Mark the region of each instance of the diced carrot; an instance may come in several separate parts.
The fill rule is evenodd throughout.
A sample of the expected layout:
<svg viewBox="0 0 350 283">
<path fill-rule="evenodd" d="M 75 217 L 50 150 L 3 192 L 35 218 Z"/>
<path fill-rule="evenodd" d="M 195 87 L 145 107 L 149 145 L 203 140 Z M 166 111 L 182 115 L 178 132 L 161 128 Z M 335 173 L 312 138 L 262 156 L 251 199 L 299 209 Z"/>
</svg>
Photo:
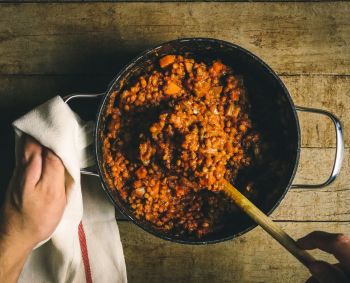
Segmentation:
<svg viewBox="0 0 350 283">
<path fill-rule="evenodd" d="M 185 61 L 184 64 L 187 72 L 191 72 L 192 70 L 193 64 L 191 62 Z"/>
<path fill-rule="evenodd" d="M 220 61 L 215 61 L 212 66 L 214 70 L 216 73 L 220 73 L 222 70 L 224 66 Z"/>
<path fill-rule="evenodd" d="M 133 185 L 134 185 L 134 189 L 135 187 L 136 189 L 142 187 L 142 182 L 140 180 L 136 180 Z"/>
<path fill-rule="evenodd" d="M 179 197 L 183 196 L 185 194 L 185 190 L 182 188 L 178 186 L 176 188 L 176 196 Z"/>
<path fill-rule="evenodd" d="M 167 55 L 163 57 L 159 60 L 159 64 L 161 68 L 165 68 L 166 67 L 174 62 L 176 57 L 174 56 L 176 55 Z"/>
<path fill-rule="evenodd" d="M 246 125 L 242 124 L 239 126 L 240 131 L 245 132 L 246 132 L 247 128 Z"/>
<path fill-rule="evenodd" d="M 172 81 L 168 81 L 165 87 L 164 88 L 164 93 L 168 95 L 171 95 L 179 93 L 181 91 L 181 87 L 180 87 L 175 83 Z"/>
<path fill-rule="evenodd" d="M 136 177 L 137 175 L 138 179 L 142 179 L 146 177 L 147 175 L 147 171 L 144 167 L 140 167 L 136 172 Z"/>
<path fill-rule="evenodd" d="M 221 86 L 216 86 L 218 87 L 213 87 L 213 91 L 215 96 L 219 96 L 221 94 L 223 87 Z"/>
<path fill-rule="evenodd" d="M 147 84 L 147 83 L 144 77 L 141 77 L 140 80 L 142 88 L 145 88 Z"/>
</svg>

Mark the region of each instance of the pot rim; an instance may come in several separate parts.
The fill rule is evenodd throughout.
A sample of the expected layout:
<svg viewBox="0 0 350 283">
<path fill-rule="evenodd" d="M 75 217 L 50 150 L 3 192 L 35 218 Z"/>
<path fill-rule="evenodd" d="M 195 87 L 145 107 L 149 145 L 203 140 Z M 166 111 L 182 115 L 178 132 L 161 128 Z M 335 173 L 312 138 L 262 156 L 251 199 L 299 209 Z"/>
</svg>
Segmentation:
<svg viewBox="0 0 350 283">
<path fill-rule="evenodd" d="M 229 236 L 215 240 L 207 240 L 189 241 L 173 237 L 170 236 L 143 223 L 139 220 L 123 206 L 116 201 L 107 184 L 100 164 L 103 163 L 103 159 L 101 149 L 101 140 L 99 136 L 101 119 L 102 114 L 109 97 L 117 81 L 132 67 L 140 61 L 148 54 L 160 48 L 165 45 L 175 43 L 179 43 L 191 41 L 198 42 L 213 42 L 231 47 L 240 51 L 251 57 L 261 65 L 275 80 L 282 89 L 291 108 L 296 125 L 297 139 L 297 147 L 295 157 L 294 167 L 291 173 L 286 187 L 281 195 L 270 210 L 266 214 L 269 216 L 280 204 L 289 190 L 295 177 L 300 157 L 300 148 L 301 140 L 299 120 L 295 106 L 288 90 L 278 75 L 260 58 L 246 49 L 234 43 L 212 38 L 196 37 L 191 38 L 181 38 L 164 42 L 153 47 L 148 48 L 142 52 L 133 59 L 123 68 L 117 74 L 110 83 L 100 103 L 97 113 L 95 130 L 94 131 L 95 156 L 97 167 L 97 171 L 102 184 L 102 187 L 114 205 L 114 206 L 118 208 L 122 214 L 142 229 L 147 232 L 162 239 L 182 244 L 195 245 L 201 245 L 214 244 L 230 240 L 240 236 L 248 232 L 258 226 L 256 223 L 252 223 L 249 227 L 239 232 Z"/>
</svg>

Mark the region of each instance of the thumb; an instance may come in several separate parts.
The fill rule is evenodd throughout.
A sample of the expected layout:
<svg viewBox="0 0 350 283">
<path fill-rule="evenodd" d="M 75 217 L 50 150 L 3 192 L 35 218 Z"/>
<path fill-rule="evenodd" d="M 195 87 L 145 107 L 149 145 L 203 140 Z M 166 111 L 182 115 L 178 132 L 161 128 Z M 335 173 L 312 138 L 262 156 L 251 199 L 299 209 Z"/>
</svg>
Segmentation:
<svg viewBox="0 0 350 283">
<path fill-rule="evenodd" d="M 328 263 L 323 261 L 317 261 L 309 265 L 309 269 L 312 275 L 321 283 L 346 283 L 347 279 L 345 275 L 339 268 Z"/>
</svg>

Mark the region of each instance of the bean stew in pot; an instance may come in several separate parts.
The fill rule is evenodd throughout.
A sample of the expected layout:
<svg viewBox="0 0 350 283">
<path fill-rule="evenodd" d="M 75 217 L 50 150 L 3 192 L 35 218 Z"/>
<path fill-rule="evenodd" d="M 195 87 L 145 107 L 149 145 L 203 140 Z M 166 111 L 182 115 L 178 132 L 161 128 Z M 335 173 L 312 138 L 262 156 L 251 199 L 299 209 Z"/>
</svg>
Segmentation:
<svg viewBox="0 0 350 283">
<path fill-rule="evenodd" d="M 238 208 L 219 190 L 224 179 L 234 182 L 242 169 L 251 167 L 262 159 L 261 142 L 261 135 L 250 118 L 250 106 L 244 85 L 244 79 L 219 60 L 203 62 L 186 55 L 166 55 L 130 85 L 119 92 L 112 92 L 107 106 L 108 124 L 106 133 L 103 137 L 103 157 L 111 175 L 108 181 L 118 192 L 126 203 L 130 205 L 135 217 L 145 219 L 158 229 L 176 235 L 193 235 L 199 238 L 214 232 L 224 225 L 225 215 L 234 213 Z M 242 180 L 243 193 L 253 201 L 259 194 L 252 181 Z"/>
</svg>

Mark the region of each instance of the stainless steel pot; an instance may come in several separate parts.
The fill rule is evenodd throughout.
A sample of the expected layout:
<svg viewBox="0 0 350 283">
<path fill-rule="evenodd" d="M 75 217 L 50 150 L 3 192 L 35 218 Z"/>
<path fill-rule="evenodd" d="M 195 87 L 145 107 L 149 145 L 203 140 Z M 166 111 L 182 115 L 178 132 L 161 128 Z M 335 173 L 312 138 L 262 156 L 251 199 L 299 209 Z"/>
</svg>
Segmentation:
<svg viewBox="0 0 350 283">
<path fill-rule="evenodd" d="M 206 38 L 191 38 L 170 41 L 149 49 L 130 62 L 111 82 L 106 92 L 99 94 L 76 94 L 65 97 L 66 102 L 77 99 L 85 99 L 101 97 L 101 101 L 96 120 L 95 141 L 96 170 L 86 169 L 81 170 L 83 174 L 95 175 L 100 177 L 103 188 L 114 205 L 127 217 L 146 231 L 164 239 L 186 244 L 206 244 L 219 242 L 231 239 L 247 232 L 256 226 L 246 215 L 242 214 L 228 222 L 222 230 L 200 239 L 193 237 L 183 236 L 179 237 L 159 231 L 149 223 L 135 218 L 130 207 L 124 202 L 115 189 L 108 186 L 106 180 L 106 174 L 110 174 L 103 167 L 101 136 L 106 128 L 106 105 L 112 92 L 116 90 L 121 91 L 130 81 L 144 73 L 148 66 L 158 61 L 160 57 L 169 54 L 183 54 L 188 53 L 196 58 L 208 60 L 213 59 L 220 59 L 244 77 L 244 81 L 252 107 L 252 120 L 264 134 L 264 138 L 271 144 L 271 159 L 267 162 L 276 162 L 278 166 L 269 166 L 272 164 L 266 164 L 246 173 L 256 183 L 260 193 L 260 197 L 256 205 L 266 213 L 271 214 L 280 203 L 290 188 L 318 189 L 326 186 L 335 180 L 340 171 L 343 157 L 344 144 L 341 123 L 335 115 L 325 110 L 295 106 L 284 84 L 274 71 L 257 56 L 237 45 L 219 40 Z M 334 124 L 337 144 L 334 164 L 328 179 L 319 184 L 292 184 L 298 166 L 301 140 L 301 136 L 297 111 L 301 111 L 323 115 L 331 119 Z"/>
</svg>

